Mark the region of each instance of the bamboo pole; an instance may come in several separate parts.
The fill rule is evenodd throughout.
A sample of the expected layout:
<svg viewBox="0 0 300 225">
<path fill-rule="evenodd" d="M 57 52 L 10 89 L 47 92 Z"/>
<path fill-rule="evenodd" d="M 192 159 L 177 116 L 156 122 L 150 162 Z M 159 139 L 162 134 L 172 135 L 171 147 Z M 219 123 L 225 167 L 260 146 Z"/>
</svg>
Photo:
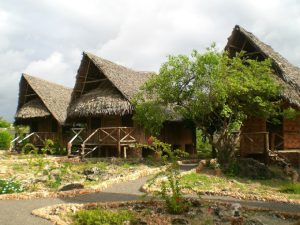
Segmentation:
<svg viewBox="0 0 300 225">
<path fill-rule="evenodd" d="M 121 157 L 121 149 L 120 136 L 120 129 L 118 129 L 118 134 L 117 143 L 118 147 L 117 145 L 118 151 L 118 157 Z"/>
</svg>

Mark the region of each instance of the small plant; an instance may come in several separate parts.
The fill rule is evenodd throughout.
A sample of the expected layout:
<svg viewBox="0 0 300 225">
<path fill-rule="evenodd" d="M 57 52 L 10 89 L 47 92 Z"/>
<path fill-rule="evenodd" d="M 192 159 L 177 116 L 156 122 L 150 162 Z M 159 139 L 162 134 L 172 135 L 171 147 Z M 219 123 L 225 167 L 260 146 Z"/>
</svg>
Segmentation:
<svg viewBox="0 0 300 225">
<path fill-rule="evenodd" d="M 73 217 L 73 225 L 85 225 L 90 224 L 88 225 L 107 224 L 112 225 L 131 224 L 130 221 L 134 220 L 134 214 L 131 212 L 127 210 L 119 210 L 117 211 L 107 210 L 100 208 L 95 208 L 97 209 L 82 210 L 78 211 Z M 125 223 L 128 221 L 130 223 Z"/>
<path fill-rule="evenodd" d="M 300 194 L 300 183 L 294 183 L 296 184 L 291 183 L 284 185 L 280 190 L 280 192 L 292 194 Z"/>
<path fill-rule="evenodd" d="M 150 145 L 144 146 L 148 148 L 161 155 L 161 160 L 165 163 L 166 169 L 158 174 L 151 180 L 149 186 L 153 185 L 159 178 L 167 178 L 161 182 L 161 186 L 160 190 L 155 192 L 154 194 L 165 201 L 166 206 L 169 212 L 173 214 L 178 214 L 182 213 L 187 210 L 189 206 L 188 202 L 184 198 L 182 190 L 185 188 L 181 183 L 180 169 L 177 161 L 179 158 L 187 155 L 188 154 L 178 149 L 172 151 L 171 145 L 160 141 L 152 136 Z"/>
<path fill-rule="evenodd" d="M 5 194 L 16 193 L 23 192 L 23 189 L 20 183 L 15 181 L 13 180 L 15 179 L 9 179 L 7 180 L 0 180 L 0 194 Z"/>
<path fill-rule="evenodd" d="M 38 149 L 34 144 L 30 143 L 26 143 L 22 148 L 21 152 L 24 154 L 36 154 L 38 153 Z"/>
<path fill-rule="evenodd" d="M 11 135 L 8 131 L 4 130 L 5 131 L 0 131 L 0 149 L 5 149 L 5 150 L 9 149 L 11 140 L 12 140 L 12 136 Z"/>
<path fill-rule="evenodd" d="M 51 154 L 55 151 L 54 146 L 54 141 L 50 139 L 46 139 L 44 142 L 44 146 L 41 150 L 43 154 L 46 154 L 50 153 Z"/>
</svg>

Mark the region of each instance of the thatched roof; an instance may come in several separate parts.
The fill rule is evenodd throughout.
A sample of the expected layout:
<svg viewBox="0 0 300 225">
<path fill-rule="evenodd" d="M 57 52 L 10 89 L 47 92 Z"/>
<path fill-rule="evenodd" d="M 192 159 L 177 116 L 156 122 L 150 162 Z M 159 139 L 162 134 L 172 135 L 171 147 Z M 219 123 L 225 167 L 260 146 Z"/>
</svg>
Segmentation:
<svg viewBox="0 0 300 225">
<path fill-rule="evenodd" d="M 15 116 L 17 118 L 21 118 L 26 119 L 36 117 L 46 117 L 52 115 L 41 100 L 37 98 L 38 99 L 34 99 L 24 104 L 17 112 Z"/>
<path fill-rule="evenodd" d="M 51 114 L 60 124 L 64 124 L 66 117 L 68 104 L 69 106 L 72 90 L 73 89 L 38 78 L 26 74 L 22 74 L 21 80 L 20 81 L 19 98 L 16 116 L 15 117 L 16 122 L 25 119 L 47 116 Z"/>
<path fill-rule="evenodd" d="M 113 115 L 117 114 L 121 115 L 130 114 L 132 111 L 132 106 L 128 100 L 123 97 L 120 93 L 112 84 L 107 81 L 102 82 L 97 88 L 90 91 L 84 94 L 72 104 L 70 105 L 69 110 L 69 115 L 67 115 L 71 117 L 76 116 L 80 117 L 97 116 L 105 114 L 108 115 Z"/>
<path fill-rule="evenodd" d="M 148 72 L 136 71 L 117 64 L 84 51 L 82 59 L 76 78 L 76 82 L 73 91 L 70 105 L 68 109 L 68 117 L 76 117 L 95 116 L 107 114 L 110 115 L 115 114 L 122 115 L 132 113 L 132 106 L 130 102 L 133 96 L 137 93 L 139 89 L 154 73 Z"/>
<path fill-rule="evenodd" d="M 283 88 L 281 95 L 286 100 L 290 103 L 300 108 L 300 69 L 290 63 L 283 57 L 278 53 L 272 49 L 272 47 L 260 41 L 257 37 L 240 26 L 236 25 L 233 30 L 232 35 L 228 38 L 228 42 L 225 48 L 232 55 L 242 50 L 252 54 L 255 57 L 264 59 L 269 58 L 272 60 L 275 78 L 279 82 Z"/>
</svg>

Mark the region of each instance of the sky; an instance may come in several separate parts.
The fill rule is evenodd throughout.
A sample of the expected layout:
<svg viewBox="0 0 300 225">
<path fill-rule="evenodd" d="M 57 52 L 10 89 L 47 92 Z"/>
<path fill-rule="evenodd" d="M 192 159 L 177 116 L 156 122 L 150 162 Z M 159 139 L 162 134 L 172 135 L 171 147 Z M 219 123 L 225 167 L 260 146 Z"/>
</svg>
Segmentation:
<svg viewBox="0 0 300 225">
<path fill-rule="evenodd" d="M 300 1 L 296 0 L 208 0 L 83 0 L 0 0 L 0 116 L 12 122 L 16 110 L 18 95 L 19 81 L 22 73 L 26 73 L 67 86 L 73 87 L 83 51 L 87 51 L 125 66 L 138 70 L 148 70 L 158 72 L 160 66 L 169 54 L 190 54 L 193 49 L 202 52 L 214 42 L 221 51 L 224 47 L 236 23 L 255 34 L 258 38 L 271 46 L 296 66 L 300 66 Z"/>
</svg>

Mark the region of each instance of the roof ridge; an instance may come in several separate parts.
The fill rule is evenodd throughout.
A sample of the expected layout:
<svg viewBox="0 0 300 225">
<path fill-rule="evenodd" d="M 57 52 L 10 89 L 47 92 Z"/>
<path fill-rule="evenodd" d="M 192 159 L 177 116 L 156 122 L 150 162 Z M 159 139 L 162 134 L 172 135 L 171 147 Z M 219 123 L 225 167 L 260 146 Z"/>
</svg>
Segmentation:
<svg viewBox="0 0 300 225">
<path fill-rule="evenodd" d="M 72 90 L 72 88 L 70 87 L 68 87 L 64 85 L 56 83 L 52 81 L 47 80 L 36 76 L 31 75 L 27 73 L 23 73 L 21 74 L 25 77 L 23 78 L 29 77 L 40 81 L 49 83 L 50 84 L 62 87 L 66 89 Z"/>
<path fill-rule="evenodd" d="M 52 82 L 24 73 L 22 73 L 22 75 L 20 85 L 22 85 L 22 78 L 25 82 L 29 83 L 28 84 L 37 95 L 38 97 L 53 116 L 61 125 L 65 122 L 67 112 L 63 112 L 67 110 L 68 109 L 64 109 L 66 102 L 70 100 L 72 89 L 62 85 Z M 18 111 L 24 104 L 20 107 L 20 94 L 19 96 Z M 39 87 L 42 83 L 44 87 L 43 92 Z M 46 89 L 47 86 L 51 88 L 52 89 Z M 63 96 L 57 96 L 55 95 L 58 94 Z"/>
</svg>

